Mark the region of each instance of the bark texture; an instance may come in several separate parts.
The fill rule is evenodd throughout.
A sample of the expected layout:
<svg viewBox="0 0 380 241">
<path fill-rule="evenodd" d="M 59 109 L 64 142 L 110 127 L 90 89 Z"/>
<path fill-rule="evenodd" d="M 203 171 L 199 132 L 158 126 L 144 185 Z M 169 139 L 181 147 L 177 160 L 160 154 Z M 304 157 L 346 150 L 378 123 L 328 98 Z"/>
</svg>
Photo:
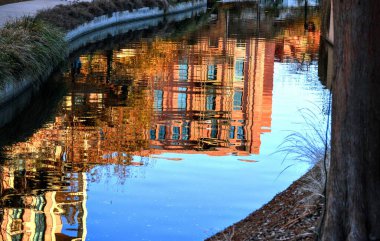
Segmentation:
<svg viewBox="0 0 380 241">
<path fill-rule="evenodd" d="M 327 188 L 327 210 L 322 229 L 321 240 L 331 241 L 350 240 L 380 240 L 380 104 L 380 0 L 333 0 L 335 38 L 334 48 L 335 74 L 333 84 L 332 133 L 332 153 L 329 178 Z"/>
<path fill-rule="evenodd" d="M 330 17 L 331 5 L 330 0 L 321 0 L 321 35 L 326 38 L 328 34 L 330 21 Z"/>
</svg>

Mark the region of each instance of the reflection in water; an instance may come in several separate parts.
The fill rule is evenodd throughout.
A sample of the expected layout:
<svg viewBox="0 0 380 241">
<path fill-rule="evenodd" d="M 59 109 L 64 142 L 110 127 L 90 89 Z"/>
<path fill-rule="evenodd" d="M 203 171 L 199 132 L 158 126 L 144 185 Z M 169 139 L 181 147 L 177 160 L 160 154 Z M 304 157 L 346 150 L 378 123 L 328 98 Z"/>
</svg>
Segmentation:
<svg viewBox="0 0 380 241">
<path fill-rule="evenodd" d="M 25 170 L 23 167 L 14 166 L 10 167 L 2 167 L 1 177 L 2 181 L 2 204 L 4 207 L 2 211 L 1 236 L 2 240 L 74 240 L 74 238 L 79 238 L 76 240 L 86 240 L 86 224 L 87 212 L 86 205 L 87 196 L 86 191 L 86 177 L 85 173 L 69 173 L 63 174 L 57 171 L 53 172 L 51 168 L 45 168 L 37 169 L 39 172 L 33 172 L 33 169 Z M 62 231 L 64 224 L 66 228 L 65 232 Z"/>
<path fill-rule="evenodd" d="M 4 154 L 7 158 L 1 166 L 1 240 L 85 240 L 87 216 L 87 180 L 100 182 L 103 169 L 99 169 L 100 165 L 111 164 L 108 175 L 116 176 L 121 184 L 128 178 L 141 177 L 143 169 L 164 153 L 190 154 L 203 153 L 213 156 L 260 154 L 261 135 L 271 132 L 274 65 L 278 62 L 290 63 L 295 72 L 302 74 L 317 57 L 319 42 L 319 20 L 312 14 L 308 20 L 317 26 L 317 30 L 305 28 L 301 14 L 297 16 L 302 20 L 289 23 L 285 20 L 268 15 L 255 7 L 231 10 L 228 4 L 210 15 L 210 22 L 195 32 L 184 33 L 180 37 L 145 39 L 130 43 L 120 43 L 122 47 L 86 53 L 75 59 L 70 65 L 70 70 L 62 76 L 69 90 L 60 103 L 53 121 L 48 122 L 25 141 L 4 147 Z M 181 158 L 165 158 L 172 161 L 181 161 Z M 248 158 L 239 158 L 245 162 L 254 162 Z"/>
</svg>

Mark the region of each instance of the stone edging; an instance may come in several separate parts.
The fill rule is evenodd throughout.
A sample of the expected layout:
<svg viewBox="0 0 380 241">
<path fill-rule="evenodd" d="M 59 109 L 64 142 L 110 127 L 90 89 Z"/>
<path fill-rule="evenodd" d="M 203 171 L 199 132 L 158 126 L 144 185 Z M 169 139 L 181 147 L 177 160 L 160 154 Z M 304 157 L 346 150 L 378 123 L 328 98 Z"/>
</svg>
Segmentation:
<svg viewBox="0 0 380 241">
<path fill-rule="evenodd" d="M 116 12 L 111 15 L 113 16 L 102 15 L 104 16 L 97 17 L 91 21 L 86 23 L 79 26 L 73 30 L 69 31 L 66 35 L 65 40 L 69 42 L 81 36 L 96 30 L 104 28 L 113 25 L 128 22 L 133 22 L 149 18 L 152 18 L 172 14 L 178 13 L 186 11 L 203 6 L 207 4 L 207 0 L 195 0 L 197 1 L 179 3 L 174 6 L 170 6 L 166 11 L 162 9 L 157 8 L 149 8 L 147 7 L 138 9 L 131 12 L 127 11 Z"/>
</svg>

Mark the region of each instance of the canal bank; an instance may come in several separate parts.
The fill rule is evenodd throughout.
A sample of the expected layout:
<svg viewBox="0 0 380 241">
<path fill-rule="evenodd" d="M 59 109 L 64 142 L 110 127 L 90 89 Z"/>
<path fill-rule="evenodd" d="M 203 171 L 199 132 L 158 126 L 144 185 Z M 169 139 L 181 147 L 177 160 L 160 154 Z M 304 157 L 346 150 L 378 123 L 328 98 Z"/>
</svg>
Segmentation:
<svg viewBox="0 0 380 241">
<path fill-rule="evenodd" d="M 112 6 L 103 6 L 103 11 L 98 10 L 95 14 L 100 16 L 90 19 L 70 30 L 65 33 L 64 41 L 70 46 L 72 41 L 77 40 L 86 35 L 119 24 L 129 24 L 134 25 L 131 29 L 135 29 L 147 27 L 135 24 L 141 21 L 156 18 L 162 16 L 168 16 L 179 13 L 188 11 L 207 6 L 207 0 L 198 0 L 200 1 L 182 2 L 167 6 L 158 6 L 150 8 L 148 7 L 142 7 L 138 9 L 132 10 L 119 11 L 110 13 Z M 2 79 L 0 87 L 0 106 L 11 100 L 19 95 L 28 88 L 32 86 L 39 86 L 41 82 L 45 81 L 47 78 L 58 65 L 53 61 L 54 64 L 49 64 L 35 76 L 33 77 L 27 73 L 20 76 L 7 76 L 7 68 L 16 68 L 13 66 L 9 67 L 5 66 L 3 71 L 0 69 Z M 67 7 L 59 5 L 51 10 L 45 10 L 38 15 L 36 19 L 41 19 L 47 21 L 54 26 L 61 27 L 57 17 L 57 13 L 62 12 L 64 16 L 71 13 L 65 12 L 66 8 L 71 11 L 77 6 L 79 10 L 85 3 L 77 3 Z M 5 25 L 1 30 L 4 35 L 16 28 L 26 28 L 28 32 L 31 25 L 35 25 L 35 20 L 31 19 L 21 19 L 12 24 Z M 75 47 L 68 48 L 67 51 L 57 50 L 61 52 L 61 56 L 53 56 L 53 59 L 62 59 L 75 50 L 83 46 L 88 42 L 101 40 L 98 35 L 97 39 L 89 38 L 79 43 L 74 44 Z M 12 73 L 25 69 L 21 56 L 21 61 L 16 59 L 17 67 L 18 71 L 8 71 Z M 31 63 L 27 60 L 23 60 L 29 63 L 29 69 L 33 70 L 37 68 L 41 69 L 38 63 Z M 49 11 L 53 12 L 56 22 L 50 20 Z M 31 15 L 35 15 L 38 9 L 43 9 L 44 5 L 39 5 Z M 5 50 L 9 44 L 13 44 L 10 37 L 8 42 L 3 45 Z M 8 56 L 12 62 L 14 58 L 11 54 L 5 54 L 5 62 Z M 53 46 L 49 46 L 42 51 L 51 51 Z M 21 7 L 18 5 L 28 4 L 28 2 L 15 4 L 15 7 Z M 32 60 L 34 55 L 38 55 L 31 50 L 30 54 Z M 31 42 L 24 43 L 24 45 L 34 44 L 32 39 Z M 86 7 L 90 7 L 92 3 L 87 3 Z M 126 6 L 118 6 L 121 8 L 126 8 Z M 106 13 L 104 16 L 99 13 Z M 83 11 L 82 15 L 87 15 Z M 103 34 L 104 38 L 108 36 Z M 92 11 L 91 8 L 87 11 Z M 36 28 L 32 27 L 33 31 Z M 46 41 L 46 38 L 41 41 Z M 25 40 L 30 41 L 30 39 Z"/>
<path fill-rule="evenodd" d="M 321 193 L 315 193 L 315 189 L 311 189 L 312 186 L 321 185 L 320 181 L 316 182 L 316 178 L 320 176 L 321 170 L 320 162 L 303 176 L 294 182 L 286 189 L 278 194 L 269 202 L 250 214 L 245 218 L 238 222 L 213 235 L 204 241 L 221 241 L 219 240 L 238 241 L 271 240 L 304 240 L 311 241 L 317 239 L 318 228 L 324 205 L 324 199 Z"/>
</svg>

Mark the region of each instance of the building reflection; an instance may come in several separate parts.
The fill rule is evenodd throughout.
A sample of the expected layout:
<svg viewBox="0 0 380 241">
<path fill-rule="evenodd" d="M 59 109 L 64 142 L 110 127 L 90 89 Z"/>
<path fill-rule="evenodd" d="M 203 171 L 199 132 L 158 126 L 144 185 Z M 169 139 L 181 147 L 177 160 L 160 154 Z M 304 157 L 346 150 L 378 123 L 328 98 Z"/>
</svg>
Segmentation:
<svg viewBox="0 0 380 241">
<path fill-rule="evenodd" d="M 166 67 L 173 70 L 167 75 L 165 80 L 156 84 L 154 88 L 154 100 L 155 120 L 150 131 L 151 144 L 157 149 L 186 152 L 190 150 L 212 150 L 216 147 L 224 147 L 210 153 L 217 155 L 225 155 L 232 152 L 242 154 L 259 153 L 261 133 L 270 131 L 272 100 L 274 52 L 275 47 L 274 43 L 251 39 L 244 41 L 239 41 L 232 39 L 219 38 L 214 41 L 204 38 L 194 45 L 190 46 L 186 56 L 178 55 L 179 63 Z"/>
<path fill-rule="evenodd" d="M 91 87 L 80 87 L 87 90 L 95 86 L 118 82 L 108 93 L 88 94 L 83 101 L 86 108 L 100 109 L 104 108 L 108 121 L 112 120 L 112 129 L 108 123 L 99 127 L 102 131 L 99 137 L 104 136 L 101 145 L 108 146 L 108 140 L 121 140 L 121 136 L 109 136 L 110 132 L 118 134 L 136 128 L 141 135 L 126 139 L 140 140 L 140 144 L 149 140 L 149 149 L 156 153 L 161 151 L 182 152 L 190 152 L 198 150 L 209 150 L 208 154 L 223 155 L 233 152 L 241 154 L 259 153 L 260 143 L 260 134 L 270 131 L 272 100 L 275 43 L 252 38 L 243 41 L 222 38 L 202 38 L 195 44 L 165 42 L 157 40 L 150 44 L 144 43 L 137 49 L 123 49 L 113 52 L 112 57 L 101 54 L 81 57 L 81 62 L 84 68 L 75 81 L 77 86 L 91 82 Z M 130 98 L 136 89 L 141 89 L 143 103 L 134 103 L 130 106 L 109 106 L 108 101 L 125 102 L 124 98 Z M 79 112 L 82 106 L 78 105 L 79 93 L 73 97 L 68 95 L 65 110 L 74 111 L 76 116 L 83 116 Z M 136 118 L 127 117 L 133 108 L 137 108 Z M 141 105 L 151 114 L 142 118 Z M 126 87 L 120 83 L 128 83 L 128 79 L 134 79 L 133 85 Z M 124 119 L 134 124 L 123 125 L 120 121 Z M 103 73 L 113 72 L 110 77 Z M 136 149 L 147 149 L 146 145 Z M 224 147 L 216 151 L 215 147 Z M 73 98 L 77 98 L 75 102 L 73 107 Z M 77 158 L 83 161 L 83 156 Z M 143 124 L 140 120 L 147 120 Z M 88 148 L 84 148 L 86 153 Z"/>
<path fill-rule="evenodd" d="M 208 28 L 199 30 L 196 35 L 191 33 L 175 41 L 160 39 L 152 39 L 126 44 L 121 48 L 89 53 L 74 60 L 70 70 L 65 76 L 69 91 L 62 101 L 53 120 L 37 131 L 26 141 L 7 147 L 5 152 L 10 160 L 1 166 L 1 186 L 2 208 L 1 236 L 3 240 L 86 240 L 86 192 L 88 173 L 98 165 L 111 164 L 127 167 L 145 166 L 149 164 L 147 157 L 153 154 L 168 153 L 204 153 L 210 155 L 247 155 L 260 153 L 261 135 L 271 131 L 271 126 L 274 67 L 276 61 L 294 63 L 299 67 L 306 66 L 317 58 L 319 43 L 319 30 L 305 31 L 303 22 L 292 22 L 290 27 L 286 24 L 273 35 L 271 26 L 278 24 L 274 18 L 262 20 L 264 13 L 245 10 L 238 15 L 229 14 L 228 9 L 220 8 Z M 252 25 L 243 30 L 240 35 L 230 26 L 238 21 L 252 21 Z M 132 169 L 120 168 L 113 173 L 123 179 L 133 176 Z M 310 20 L 318 24 L 318 19 L 311 16 Z"/>
<path fill-rule="evenodd" d="M 7 241 L 22 240 L 44 240 L 49 241 L 82 240 L 86 240 L 87 229 L 86 225 L 87 213 L 86 203 L 87 195 L 86 190 L 87 186 L 85 173 L 77 173 L 71 176 L 65 175 L 65 177 L 56 176 L 57 172 L 54 172 L 54 177 L 46 168 L 38 169 L 33 169 L 18 165 L 19 166 L 2 167 L 1 174 L 1 196 L 2 200 L 1 227 L 1 240 Z"/>
</svg>

